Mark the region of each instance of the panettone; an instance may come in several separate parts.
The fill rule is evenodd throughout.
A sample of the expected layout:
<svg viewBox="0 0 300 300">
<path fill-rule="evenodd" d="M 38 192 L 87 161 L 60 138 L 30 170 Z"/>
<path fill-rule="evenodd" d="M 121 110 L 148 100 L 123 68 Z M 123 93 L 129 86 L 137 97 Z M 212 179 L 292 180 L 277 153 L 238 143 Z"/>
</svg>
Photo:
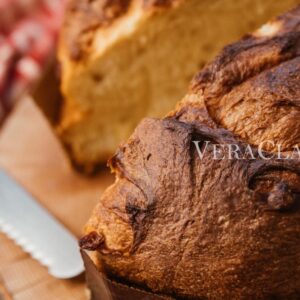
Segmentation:
<svg viewBox="0 0 300 300">
<path fill-rule="evenodd" d="M 144 119 L 125 145 L 121 146 L 110 162 L 112 169 L 116 174 L 116 182 L 106 190 L 86 227 L 86 234 L 80 241 L 81 247 L 91 251 L 94 264 L 107 279 L 172 299 L 299 299 L 300 292 L 300 76 L 300 8 L 299 6 L 239 41 L 228 46 L 196 76 L 188 94 L 173 112 L 163 119 Z M 223 151 L 216 158 L 214 148 L 223 145 Z M 95 300 L 102 299 L 95 296 L 95 289 L 90 285 Z M 232 145 L 241 152 L 230 152 Z"/>
</svg>

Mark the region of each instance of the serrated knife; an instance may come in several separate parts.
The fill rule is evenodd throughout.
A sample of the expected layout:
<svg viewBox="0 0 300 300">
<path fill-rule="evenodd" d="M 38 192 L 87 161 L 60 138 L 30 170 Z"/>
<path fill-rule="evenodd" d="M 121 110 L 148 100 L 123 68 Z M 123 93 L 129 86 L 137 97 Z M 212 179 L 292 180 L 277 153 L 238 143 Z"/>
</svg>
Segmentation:
<svg viewBox="0 0 300 300">
<path fill-rule="evenodd" d="M 74 277 L 82 273 L 84 269 L 76 238 L 61 224 L 44 208 L 35 201 L 31 195 L 12 178 L 0 169 L 0 229 L 12 239 L 34 258 L 47 267 L 50 274 L 57 278 L 64 279 Z"/>
</svg>

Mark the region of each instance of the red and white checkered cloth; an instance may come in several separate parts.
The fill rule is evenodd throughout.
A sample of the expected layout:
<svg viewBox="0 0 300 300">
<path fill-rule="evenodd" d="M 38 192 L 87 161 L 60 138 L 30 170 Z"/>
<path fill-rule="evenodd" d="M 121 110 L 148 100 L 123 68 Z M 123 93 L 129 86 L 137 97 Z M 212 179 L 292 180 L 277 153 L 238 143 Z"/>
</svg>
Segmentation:
<svg viewBox="0 0 300 300">
<path fill-rule="evenodd" d="M 65 5 L 67 0 L 0 0 L 0 124 L 12 108 L 17 99 L 25 92 L 27 91 L 34 82 L 40 75 L 42 70 L 55 47 L 58 33 L 63 17 Z"/>
</svg>

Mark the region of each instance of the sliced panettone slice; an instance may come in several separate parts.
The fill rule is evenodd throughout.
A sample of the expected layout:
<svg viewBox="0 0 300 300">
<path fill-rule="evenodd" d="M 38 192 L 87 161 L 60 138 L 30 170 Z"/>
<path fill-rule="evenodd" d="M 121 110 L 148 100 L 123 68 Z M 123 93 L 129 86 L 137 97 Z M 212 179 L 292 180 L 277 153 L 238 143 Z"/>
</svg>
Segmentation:
<svg viewBox="0 0 300 300">
<path fill-rule="evenodd" d="M 58 129 L 60 137 L 68 150 L 75 165 L 87 172 L 93 171 L 98 164 L 104 162 L 115 150 L 118 144 L 126 140 L 143 116 L 163 117 L 184 94 L 187 85 L 195 73 L 227 43 L 254 29 L 273 16 L 293 6 L 298 0 L 273 1 L 269 0 L 228 0 L 224 1 L 176 0 L 109 0 L 73 0 L 70 5 L 60 39 L 59 52 L 62 73 L 61 87 L 64 98 Z"/>
</svg>

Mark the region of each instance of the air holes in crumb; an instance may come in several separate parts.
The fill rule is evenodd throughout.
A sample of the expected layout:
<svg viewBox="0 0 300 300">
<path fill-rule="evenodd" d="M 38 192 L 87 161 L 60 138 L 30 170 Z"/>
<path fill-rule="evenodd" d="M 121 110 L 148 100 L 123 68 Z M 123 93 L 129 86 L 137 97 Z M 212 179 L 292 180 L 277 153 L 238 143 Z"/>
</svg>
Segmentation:
<svg viewBox="0 0 300 300">
<path fill-rule="evenodd" d="M 92 75 L 93 82 L 94 81 L 98 83 L 102 81 L 103 80 L 103 76 L 101 74 L 95 73 L 93 74 Z"/>
</svg>

